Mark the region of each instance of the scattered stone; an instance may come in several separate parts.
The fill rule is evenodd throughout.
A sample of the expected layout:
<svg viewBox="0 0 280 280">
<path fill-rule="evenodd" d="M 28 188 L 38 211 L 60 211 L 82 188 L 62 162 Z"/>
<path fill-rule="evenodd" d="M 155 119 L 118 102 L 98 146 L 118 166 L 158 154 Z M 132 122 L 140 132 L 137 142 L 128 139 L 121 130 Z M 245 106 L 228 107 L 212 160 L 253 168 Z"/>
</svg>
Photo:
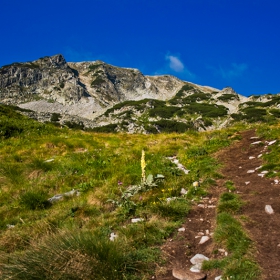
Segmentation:
<svg viewBox="0 0 280 280">
<path fill-rule="evenodd" d="M 273 145 L 275 143 L 276 143 L 277 140 L 272 140 L 274 141 L 267 142 L 268 146 Z"/>
<path fill-rule="evenodd" d="M 250 181 L 246 181 L 245 184 L 246 185 L 250 184 Z"/>
<path fill-rule="evenodd" d="M 59 194 L 55 195 L 47 200 L 51 203 L 53 203 L 61 200 L 65 197 L 71 197 L 75 195 L 78 196 L 80 195 L 80 192 L 77 190 L 74 189 L 70 191 L 62 194 Z"/>
<path fill-rule="evenodd" d="M 114 241 L 117 237 L 118 235 L 114 233 L 111 233 L 110 236 L 109 240 L 110 239 L 112 241 Z"/>
<path fill-rule="evenodd" d="M 201 272 L 202 266 L 202 264 L 197 264 L 193 265 L 190 269 L 191 272 L 197 273 Z"/>
<path fill-rule="evenodd" d="M 226 251 L 223 249 L 218 249 L 219 252 L 224 253 Z"/>
<path fill-rule="evenodd" d="M 265 174 L 259 174 L 257 175 L 263 178 Z"/>
<path fill-rule="evenodd" d="M 209 233 L 209 230 L 207 230 L 205 231 L 206 235 L 209 235 L 210 231 Z"/>
<path fill-rule="evenodd" d="M 181 227 L 183 228 L 179 228 L 178 231 L 179 232 L 184 232 L 185 231 L 185 227 Z"/>
<path fill-rule="evenodd" d="M 61 194 L 57 194 L 59 195 L 55 195 L 47 200 L 50 201 L 48 202 L 53 203 L 59 201 L 63 199 L 63 195 Z"/>
<path fill-rule="evenodd" d="M 204 233 L 202 232 L 198 232 L 199 237 L 200 236 L 204 236 Z"/>
<path fill-rule="evenodd" d="M 252 140 L 256 139 L 260 139 L 259 138 L 258 136 L 254 136 L 249 138 Z"/>
<path fill-rule="evenodd" d="M 269 171 L 263 171 L 260 173 L 265 174 L 269 173 Z"/>
<path fill-rule="evenodd" d="M 175 268 L 172 270 L 172 274 L 176 279 L 183 280 L 202 280 L 206 278 L 206 274 L 199 272 L 185 271 L 187 270 Z"/>
<path fill-rule="evenodd" d="M 268 214 L 274 214 L 274 210 L 272 209 L 271 205 L 266 205 L 265 208 L 265 212 Z"/>
<path fill-rule="evenodd" d="M 239 165 L 239 169 L 242 169 L 241 165 L 240 167 Z"/>
<path fill-rule="evenodd" d="M 279 182 L 278 178 L 277 180 L 276 178 L 274 181 L 275 184 L 278 184 Z"/>
<path fill-rule="evenodd" d="M 144 220 L 141 218 L 134 218 L 130 220 L 132 221 L 130 222 L 135 223 L 141 222 Z"/>
<path fill-rule="evenodd" d="M 256 171 L 254 170 L 248 170 L 247 173 L 254 173 Z"/>
<path fill-rule="evenodd" d="M 257 170 L 263 167 L 261 166 L 258 167 L 254 169 Z"/>
<path fill-rule="evenodd" d="M 7 223 L 7 228 L 10 229 L 14 228 L 15 226 L 16 225 L 8 224 Z"/>
<path fill-rule="evenodd" d="M 180 162 L 179 164 L 179 160 L 175 157 L 167 157 L 167 159 L 168 159 L 172 162 L 177 165 L 177 168 L 181 170 L 186 174 L 187 174 L 191 171 L 189 170 L 187 170 Z"/>
<path fill-rule="evenodd" d="M 205 205 L 203 204 L 199 204 L 196 206 L 203 208 L 205 208 Z"/>
<path fill-rule="evenodd" d="M 180 194 L 183 195 L 187 194 L 187 190 L 183 188 L 181 188 Z"/>
<path fill-rule="evenodd" d="M 213 205 L 208 205 L 207 208 L 215 208 L 217 206 Z"/>
<path fill-rule="evenodd" d="M 170 203 L 168 202 L 178 199 L 175 197 L 168 197 L 170 198 L 166 198 L 167 203 Z"/>
<path fill-rule="evenodd" d="M 222 280 L 222 276 L 218 276 L 214 278 L 216 279 L 214 280 Z"/>
<path fill-rule="evenodd" d="M 255 145 L 262 143 L 262 141 L 257 141 L 250 144 Z"/>
<path fill-rule="evenodd" d="M 249 159 L 249 160 L 254 159 L 256 158 L 254 156 L 250 156 Z"/>
<path fill-rule="evenodd" d="M 196 264 L 201 263 L 204 261 L 210 261 L 208 260 L 210 259 L 202 254 L 196 254 L 195 256 L 190 259 L 190 261 L 192 264 Z"/>
<path fill-rule="evenodd" d="M 258 158 L 262 157 L 262 154 L 260 154 L 257 156 Z"/>
<path fill-rule="evenodd" d="M 280 244 L 278 244 L 277 247 L 280 247 Z"/>
<path fill-rule="evenodd" d="M 43 162 L 45 162 L 46 163 L 54 161 L 54 159 L 50 159 Z"/>
<path fill-rule="evenodd" d="M 202 236 L 200 241 L 199 244 L 203 244 L 209 240 L 211 238 L 208 236 Z"/>
</svg>

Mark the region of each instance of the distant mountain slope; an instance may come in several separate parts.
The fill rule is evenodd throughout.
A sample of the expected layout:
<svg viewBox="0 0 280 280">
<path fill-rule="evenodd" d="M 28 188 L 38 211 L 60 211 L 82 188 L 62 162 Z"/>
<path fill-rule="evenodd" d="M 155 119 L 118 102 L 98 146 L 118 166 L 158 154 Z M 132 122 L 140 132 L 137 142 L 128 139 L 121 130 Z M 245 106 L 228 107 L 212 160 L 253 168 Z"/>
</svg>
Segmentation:
<svg viewBox="0 0 280 280">
<path fill-rule="evenodd" d="M 204 130 L 214 129 L 226 126 L 233 121 L 270 121 L 280 116 L 279 108 L 280 100 L 280 95 L 269 95 L 245 97 L 238 94 L 230 87 L 220 90 L 183 81 L 170 75 L 156 76 L 146 76 L 136 69 L 116 67 L 100 61 L 89 62 L 67 63 L 62 55 L 57 55 L 50 57 L 44 57 L 32 62 L 20 63 L 14 63 L 0 68 L 0 102 L 19 106 L 34 111 L 23 113 L 41 121 L 51 121 L 63 124 L 76 124 L 80 127 L 86 127 L 101 131 L 124 131 L 132 133 L 138 132 L 145 133 L 156 133 L 164 131 L 176 131 L 181 132 L 189 129 Z"/>
</svg>

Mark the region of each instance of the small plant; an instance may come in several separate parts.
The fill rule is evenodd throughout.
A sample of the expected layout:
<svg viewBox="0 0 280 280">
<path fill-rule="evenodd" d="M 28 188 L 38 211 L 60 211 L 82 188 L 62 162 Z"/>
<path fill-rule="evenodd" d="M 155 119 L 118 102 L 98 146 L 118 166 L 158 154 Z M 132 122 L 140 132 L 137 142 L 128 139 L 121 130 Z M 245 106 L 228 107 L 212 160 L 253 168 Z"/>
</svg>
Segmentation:
<svg viewBox="0 0 280 280">
<path fill-rule="evenodd" d="M 20 204 L 24 206 L 26 208 L 30 210 L 34 210 L 43 209 L 50 207 L 51 203 L 48 201 L 46 192 L 41 191 L 29 191 L 25 193 L 20 197 Z"/>
<path fill-rule="evenodd" d="M 229 191 L 235 191 L 236 189 L 233 182 L 231 181 L 226 181 L 225 186 Z"/>
</svg>

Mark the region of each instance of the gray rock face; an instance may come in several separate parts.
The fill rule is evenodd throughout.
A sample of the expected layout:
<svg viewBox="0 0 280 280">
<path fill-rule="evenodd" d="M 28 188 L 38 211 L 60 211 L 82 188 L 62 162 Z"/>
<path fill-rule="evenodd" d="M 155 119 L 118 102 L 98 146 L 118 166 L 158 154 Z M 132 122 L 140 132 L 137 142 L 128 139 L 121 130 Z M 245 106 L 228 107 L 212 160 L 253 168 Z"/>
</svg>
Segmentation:
<svg viewBox="0 0 280 280">
<path fill-rule="evenodd" d="M 56 55 L 51 57 L 45 57 L 32 62 L 22 63 L 14 63 L 0 68 L 0 101 L 9 104 L 18 104 L 32 100 L 45 99 L 53 101 L 57 101 L 63 104 L 68 103 L 76 103 L 83 97 L 89 96 L 79 81 L 75 73 L 68 65 L 62 55 Z"/>
<path fill-rule="evenodd" d="M 128 100 L 138 100 L 148 98 L 163 100 L 170 98 L 183 86 L 184 82 L 172 76 L 164 75 L 166 76 L 154 76 L 156 77 L 144 76 L 138 69 L 124 68 L 116 67 L 105 63 L 101 61 L 97 61 L 93 62 L 69 63 L 68 64 L 71 68 L 78 71 L 80 79 L 91 96 L 95 98 L 104 106 L 113 105 L 120 102 Z"/>
</svg>

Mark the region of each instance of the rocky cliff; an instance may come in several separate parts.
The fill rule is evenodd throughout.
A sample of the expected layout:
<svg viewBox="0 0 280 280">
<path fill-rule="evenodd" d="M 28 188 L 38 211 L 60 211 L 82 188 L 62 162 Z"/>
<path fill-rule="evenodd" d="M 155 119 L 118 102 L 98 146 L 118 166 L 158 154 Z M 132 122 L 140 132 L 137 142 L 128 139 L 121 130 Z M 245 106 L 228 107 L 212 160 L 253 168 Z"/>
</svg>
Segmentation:
<svg viewBox="0 0 280 280">
<path fill-rule="evenodd" d="M 83 86 L 79 81 L 77 73 L 70 68 L 62 55 L 56 55 L 51 57 L 45 57 L 32 62 L 22 63 L 15 63 L 1 67 L 0 70 L 0 99 L 2 103 L 19 104 L 33 100 L 44 99 L 52 102 L 56 101 L 63 104 L 70 104 L 77 103 L 83 97 L 89 97 Z"/>
</svg>

